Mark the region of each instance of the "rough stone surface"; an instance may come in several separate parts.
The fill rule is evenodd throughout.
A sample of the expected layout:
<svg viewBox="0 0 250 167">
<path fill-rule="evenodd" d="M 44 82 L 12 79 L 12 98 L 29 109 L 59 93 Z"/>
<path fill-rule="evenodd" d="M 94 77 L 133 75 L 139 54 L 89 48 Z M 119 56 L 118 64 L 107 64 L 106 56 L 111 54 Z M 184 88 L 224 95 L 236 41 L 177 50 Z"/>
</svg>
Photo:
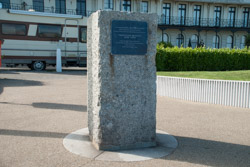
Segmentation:
<svg viewBox="0 0 250 167">
<path fill-rule="evenodd" d="M 157 38 L 157 14 L 130 13 L 111 11 L 97 11 L 91 15 L 88 21 L 88 82 L 88 125 L 90 138 L 95 147 L 99 150 L 113 150 L 137 148 L 155 146 L 156 144 L 156 75 L 155 59 Z M 111 20 L 124 20 L 143 21 L 148 23 L 148 46 L 146 55 L 111 55 Z"/>
</svg>

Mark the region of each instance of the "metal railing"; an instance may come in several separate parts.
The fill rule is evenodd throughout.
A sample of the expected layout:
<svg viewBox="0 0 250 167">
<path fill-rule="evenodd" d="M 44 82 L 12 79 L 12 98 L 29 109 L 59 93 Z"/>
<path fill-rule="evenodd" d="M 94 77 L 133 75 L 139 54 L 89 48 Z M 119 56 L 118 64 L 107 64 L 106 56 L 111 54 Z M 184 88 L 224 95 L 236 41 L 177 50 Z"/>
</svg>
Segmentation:
<svg viewBox="0 0 250 167">
<path fill-rule="evenodd" d="M 50 13 L 61 14 L 78 15 L 89 17 L 94 11 L 88 11 L 84 10 L 72 9 L 56 8 L 52 6 L 53 7 L 36 6 L 31 5 L 27 5 L 26 3 L 17 4 L 13 3 L 0 3 L 0 8 L 6 9 L 19 10 L 34 12 L 39 12 Z"/>
<path fill-rule="evenodd" d="M 250 18 L 249 20 L 237 19 L 233 20 L 227 19 L 223 19 L 205 18 L 199 18 L 199 19 L 192 17 L 174 17 L 176 16 L 168 17 L 164 16 L 166 15 L 163 15 L 159 16 L 159 25 L 179 26 L 184 26 L 207 27 L 218 27 L 241 28 L 250 28 Z"/>
<path fill-rule="evenodd" d="M 217 104 L 229 106 L 246 108 L 250 108 L 250 81 L 241 81 L 219 80 L 206 79 L 184 78 L 173 77 L 157 76 L 157 95 L 170 97 L 180 99 L 197 102 L 208 103 L 213 104 Z"/>
</svg>

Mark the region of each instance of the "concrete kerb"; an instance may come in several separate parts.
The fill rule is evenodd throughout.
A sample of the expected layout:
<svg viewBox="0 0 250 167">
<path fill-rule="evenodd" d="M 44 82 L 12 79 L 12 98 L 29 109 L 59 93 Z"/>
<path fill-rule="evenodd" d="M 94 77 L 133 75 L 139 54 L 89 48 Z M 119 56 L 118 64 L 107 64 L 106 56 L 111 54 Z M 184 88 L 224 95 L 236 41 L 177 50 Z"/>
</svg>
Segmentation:
<svg viewBox="0 0 250 167">
<path fill-rule="evenodd" d="M 63 143 L 64 147 L 69 151 L 74 154 L 76 154 L 86 158 L 89 158 L 94 160 L 109 161 L 118 161 L 122 162 L 122 161 L 126 162 L 141 161 L 159 158 L 166 156 L 170 154 L 177 148 L 178 144 L 177 140 L 171 135 L 163 131 L 157 130 L 156 141 L 158 146 L 154 147 L 146 148 L 129 150 L 109 151 L 102 151 L 96 150 L 89 139 L 88 128 L 83 128 L 71 133 L 64 138 Z"/>
</svg>

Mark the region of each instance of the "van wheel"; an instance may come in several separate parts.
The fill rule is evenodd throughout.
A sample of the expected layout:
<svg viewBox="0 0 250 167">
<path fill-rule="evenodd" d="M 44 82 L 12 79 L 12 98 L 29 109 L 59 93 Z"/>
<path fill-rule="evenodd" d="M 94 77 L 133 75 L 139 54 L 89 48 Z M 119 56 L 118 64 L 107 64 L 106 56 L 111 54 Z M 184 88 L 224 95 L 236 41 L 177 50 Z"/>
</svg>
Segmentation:
<svg viewBox="0 0 250 167">
<path fill-rule="evenodd" d="M 41 61 L 36 61 L 32 63 L 32 68 L 36 71 L 40 71 L 45 70 L 46 66 L 45 62 Z"/>
</svg>

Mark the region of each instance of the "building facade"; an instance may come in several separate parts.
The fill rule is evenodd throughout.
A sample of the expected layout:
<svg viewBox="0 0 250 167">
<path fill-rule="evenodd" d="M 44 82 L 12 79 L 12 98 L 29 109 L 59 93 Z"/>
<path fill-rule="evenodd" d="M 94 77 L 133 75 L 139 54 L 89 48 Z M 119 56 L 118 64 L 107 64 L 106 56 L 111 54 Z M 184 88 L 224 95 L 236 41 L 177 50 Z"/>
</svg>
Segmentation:
<svg viewBox="0 0 250 167">
<path fill-rule="evenodd" d="M 249 16 L 250 4 L 250 0 L 171 0 L 0 0 L 0 8 L 5 9 L 11 9 L 36 13 L 51 13 L 47 16 L 53 17 L 53 14 L 57 15 L 60 14 L 66 18 L 72 15 L 77 15 L 82 16 L 83 21 L 81 22 L 82 26 L 86 26 L 86 19 L 91 13 L 97 10 L 110 10 L 132 12 L 142 12 L 157 13 L 159 17 L 158 34 L 158 41 L 162 41 L 169 42 L 174 45 L 186 47 L 190 46 L 195 47 L 200 43 L 204 43 L 205 46 L 211 48 L 235 48 L 244 48 L 244 44 L 246 36 L 250 31 L 250 21 Z"/>
</svg>

